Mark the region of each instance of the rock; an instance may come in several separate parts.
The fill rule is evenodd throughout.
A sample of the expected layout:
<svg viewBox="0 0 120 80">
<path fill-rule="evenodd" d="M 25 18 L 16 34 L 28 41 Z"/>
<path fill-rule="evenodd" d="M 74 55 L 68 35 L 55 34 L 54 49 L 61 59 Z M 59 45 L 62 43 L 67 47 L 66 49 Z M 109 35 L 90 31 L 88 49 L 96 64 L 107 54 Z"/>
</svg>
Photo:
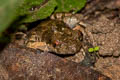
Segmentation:
<svg viewBox="0 0 120 80">
<path fill-rule="evenodd" d="M 96 69 L 97 70 L 101 72 L 105 75 L 109 76 L 112 80 L 119 80 L 120 78 L 120 68 L 119 70 L 120 66 L 120 58 L 116 58 L 111 57 L 107 58 L 100 58 L 95 65 Z"/>
<path fill-rule="evenodd" d="M 8 73 L 8 75 L 7 77 L 3 76 L 6 78 L 10 80 L 111 80 L 111 79 L 101 74 L 101 73 L 89 68 L 89 67 L 82 66 L 77 63 L 63 59 L 59 57 L 49 53 L 44 52 L 40 52 L 32 50 L 27 49 L 13 48 L 5 48 L 0 57 L 0 63 L 5 70 L 1 71 L 0 70 L 0 74 L 4 74 Z M 5 80 L 7 79 L 2 79 Z M 4 72 L 5 71 L 7 72 Z"/>
</svg>

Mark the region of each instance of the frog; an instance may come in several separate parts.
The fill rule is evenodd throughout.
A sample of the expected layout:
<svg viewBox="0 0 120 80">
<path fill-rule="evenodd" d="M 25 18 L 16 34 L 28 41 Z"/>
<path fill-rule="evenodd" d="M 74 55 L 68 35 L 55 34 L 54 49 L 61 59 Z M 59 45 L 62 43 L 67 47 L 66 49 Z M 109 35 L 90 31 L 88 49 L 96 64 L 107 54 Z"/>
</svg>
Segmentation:
<svg viewBox="0 0 120 80">
<path fill-rule="evenodd" d="M 26 47 L 42 50 L 42 51 L 53 52 L 56 54 L 65 55 L 75 54 L 80 51 L 80 50 L 82 46 L 83 35 L 82 32 L 81 32 L 77 30 L 72 30 L 67 24 L 62 21 L 58 20 L 50 20 L 52 19 L 44 21 L 43 21 L 36 27 L 31 30 L 27 33 L 27 40 L 26 38 L 25 43 Z"/>
</svg>

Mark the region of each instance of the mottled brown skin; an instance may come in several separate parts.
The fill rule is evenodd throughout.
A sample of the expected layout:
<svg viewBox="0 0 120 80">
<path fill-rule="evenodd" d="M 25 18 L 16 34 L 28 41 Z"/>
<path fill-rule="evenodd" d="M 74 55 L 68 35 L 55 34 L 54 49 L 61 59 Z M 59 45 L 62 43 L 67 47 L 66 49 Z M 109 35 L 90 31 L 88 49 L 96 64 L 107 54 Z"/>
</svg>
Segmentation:
<svg viewBox="0 0 120 80">
<path fill-rule="evenodd" d="M 80 49 L 82 45 L 82 33 L 80 31 L 76 31 L 69 28 L 66 24 L 61 21 L 55 20 L 49 20 L 41 22 L 38 26 L 29 32 L 27 36 L 28 38 L 28 40 L 26 42 L 26 46 L 29 47 L 33 48 L 42 49 L 43 51 L 47 51 L 54 52 L 57 54 L 73 54 L 77 53 Z"/>
</svg>

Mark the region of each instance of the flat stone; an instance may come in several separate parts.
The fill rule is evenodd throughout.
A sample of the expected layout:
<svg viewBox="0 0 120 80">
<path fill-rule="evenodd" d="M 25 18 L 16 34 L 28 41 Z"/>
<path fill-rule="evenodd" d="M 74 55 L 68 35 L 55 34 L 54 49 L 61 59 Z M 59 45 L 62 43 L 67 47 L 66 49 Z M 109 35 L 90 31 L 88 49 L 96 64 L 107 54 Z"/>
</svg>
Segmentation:
<svg viewBox="0 0 120 80">
<path fill-rule="evenodd" d="M 3 70 L 4 68 L 6 72 L 3 72 L 1 69 L 0 73 L 5 74 L 7 73 L 8 76 L 7 77 L 3 75 L 1 76 L 4 77 L 0 80 L 111 80 L 111 79 L 103 75 L 99 72 L 92 69 L 88 67 L 83 66 L 79 64 L 62 58 L 57 56 L 50 53 L 45 52 L 41 52 L 27 49 L 13 48 L 5 48 L 3 52 L 1 53 L 0 60 L 0 65 L 1 63 Z"/>
</svg>

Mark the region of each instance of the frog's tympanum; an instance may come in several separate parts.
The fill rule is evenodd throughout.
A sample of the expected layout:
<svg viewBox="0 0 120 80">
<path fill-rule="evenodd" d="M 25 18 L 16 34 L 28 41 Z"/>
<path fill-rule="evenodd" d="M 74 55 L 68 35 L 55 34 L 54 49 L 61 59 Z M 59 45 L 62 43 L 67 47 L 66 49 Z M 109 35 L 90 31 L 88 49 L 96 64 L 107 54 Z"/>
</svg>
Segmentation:
<svg viewBox="0 0 120 80">
<path fill-rule="evenodd" d="M 72 30 L 72 29 L 67 26 L 64 22 L 56 20 L 48 20 L 43 22 L 42 22 L 35 28 L 29 32 L 27 36 L 28 38 L 28 40 L 26 42 L 26 46 L 32 48 L 39 49 L 45 51 L 53 52 L 57 54 L 73 54 L 77 53 L 80 49 L 82 45 L 81 43 L 82 37 L 82 33 L 79 31 Z"/>
</svg>

